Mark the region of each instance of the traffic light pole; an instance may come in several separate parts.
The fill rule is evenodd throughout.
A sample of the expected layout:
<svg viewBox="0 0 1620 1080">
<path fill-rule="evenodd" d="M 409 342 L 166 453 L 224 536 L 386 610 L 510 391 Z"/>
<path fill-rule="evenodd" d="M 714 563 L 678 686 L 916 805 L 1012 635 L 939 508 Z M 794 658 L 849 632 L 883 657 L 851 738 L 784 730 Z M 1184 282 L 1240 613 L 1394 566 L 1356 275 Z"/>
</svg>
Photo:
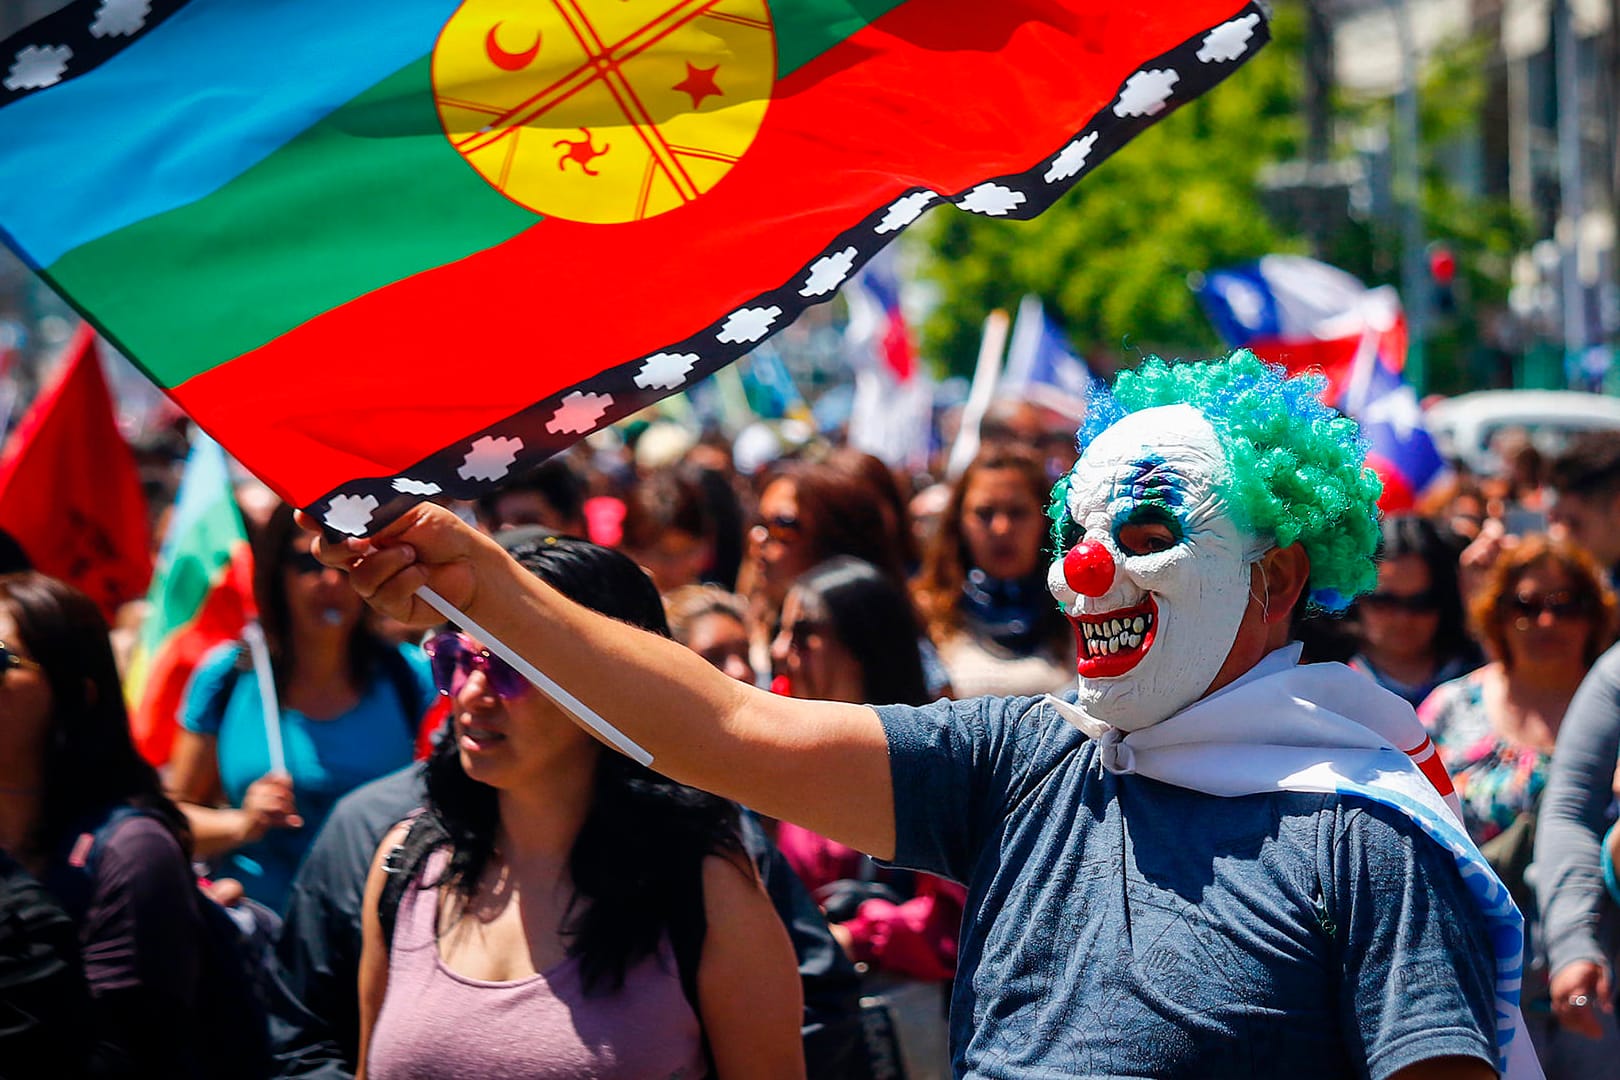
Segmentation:
<svg viewBox="0 0 1620 1080">
<path fill-rule="evenodd" d="M 1407 320 L 1409 344 L 1405 368 L 1406 380 L 1421 399 L 1427 388 L 1425 346 L 1429 301 L 1421 201 L 1422 191 L 1418 91 L 1420 60 L 1408 0 L 1388 0 L 1395 25 L 1400 57 L 1400 87 L 1395 104 L 1393 149 L 1394 163 L 1393 188 L 1399 215 L 1402 246 L 1401 267 L 1401 292 Z"/>
</svg>

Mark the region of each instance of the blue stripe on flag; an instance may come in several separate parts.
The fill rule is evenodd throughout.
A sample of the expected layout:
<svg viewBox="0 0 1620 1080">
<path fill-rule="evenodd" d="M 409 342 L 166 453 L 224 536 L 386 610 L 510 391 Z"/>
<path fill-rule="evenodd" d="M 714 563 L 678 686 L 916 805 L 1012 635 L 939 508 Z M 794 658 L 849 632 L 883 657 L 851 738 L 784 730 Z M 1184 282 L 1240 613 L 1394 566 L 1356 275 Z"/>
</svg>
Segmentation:
<svg viewBox="0 0 1620 1080">
<path fill-rule="evenodd" d="M 439 30 L 458 6 L 457 0 L 196 0 L 93 71 L 0 109 L 0 217 L 34 266 L 48 266 L 69 250 L 147 218 L 194 202 L 214 192 L 366 89 L 428 53 Z"/>
</svg>

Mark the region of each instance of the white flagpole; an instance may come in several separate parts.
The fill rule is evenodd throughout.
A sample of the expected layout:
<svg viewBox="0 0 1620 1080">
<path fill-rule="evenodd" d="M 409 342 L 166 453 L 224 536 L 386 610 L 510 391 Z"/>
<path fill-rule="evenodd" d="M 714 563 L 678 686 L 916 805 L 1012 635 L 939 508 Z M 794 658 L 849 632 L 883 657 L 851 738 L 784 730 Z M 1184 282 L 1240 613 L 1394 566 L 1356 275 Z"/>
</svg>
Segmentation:
<svg viewBox="0 0 1620 1080">
<path fill-rule="evenodd" d="M 574 716 L 579 722 L 622 753 L 645 766 L 650 766 L 653 760 L 652 755 L 626 736 L 578 699 L 495 637 L 464 612 L 454 607 L 434 590 L 424 585 L 418 588 L 417 595 L 442 615 L 476 638 L 492 652 L 513 667 L 557 705 Z"/>
<path fill-rule="evenodd" d="M 980 445 L 980 425 L 994 397 L 1001 370 L 1002 356 L 1007 342 L 1009 321 L 1007 313 L 998 309 L 991 312 L 985 322 L 981 345 L 968 399 L 964 407 L 959 429 L 948 459 L 946 472 L 949 479 L 954 480 L 962 474 L 978 453 Z"/>
<path fill-rule="evenodd" d="M 266 640 L 261 627 L 256 621 L 248 621 L 242 629 L 242 638 L 249 651 L 257 681 L 268 748 L 271 774 L 289 776 L 286 766 L 284 741 L 272 668 Z"/>
</svg>

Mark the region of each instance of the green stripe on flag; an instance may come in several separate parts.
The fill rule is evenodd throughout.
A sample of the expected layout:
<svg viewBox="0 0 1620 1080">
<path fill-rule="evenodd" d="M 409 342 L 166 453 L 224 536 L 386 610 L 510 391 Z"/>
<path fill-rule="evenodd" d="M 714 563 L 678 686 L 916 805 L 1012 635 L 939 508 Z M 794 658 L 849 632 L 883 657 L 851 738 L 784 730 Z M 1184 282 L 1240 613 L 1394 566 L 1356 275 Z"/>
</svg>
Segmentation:
<svg viewBox="0 0 1620 1080">
<path fill-rule="evenodd" d="M 82 301 L 159 383 L 170 387 L 273 339 L 321 313 L 393 282 L 499 244 L 541 219 L 500 195 L 471 170 L 444 137 L 432 100 L 427 57 L 368 90 L 217 192 L 193 204 L 157 216 L 71 251 L 49 268 L 45 276 Z M 288 232 L 309 236 L 316 243 L 288 245 Z"/>
<path fill-rule="evenodd" d="M 194 438 L 147 599 L 149 608 L 138 643 L 155 656 L 169 638 L 196 618 L 206 602 L 207 596 L 221 581 L 234 553 L 248 542 L 245 526 L 234 499 L 226 456 L 218 443 L 199 431 Z"/>
<path fill-rule="evenodd" d="M 784 78 L 901 4 L 905 0 L 800 0 L 794 3 L 771 4 L 777 46 L 778 78 Z"/>
<path fill-rule="evenodd" d="M 158 383 L 172 387 L 256 348 L 333 308 L 396 282 L 498 245 L 543 219 L 501 196 L 471 169 L 444 137 L 432 98 L 429 57 L 424 57 L 368 90 L 217 191 L 189 205 L 166 212 L 67 252 L 43 275 L 66 294 L 75 296 Z M 773 6 L 780 78 L 791 74 L 905 0 L 800 0 Z M 287 244 L 289 233 L 311 238 L 310 244 Z"/>
</svg>

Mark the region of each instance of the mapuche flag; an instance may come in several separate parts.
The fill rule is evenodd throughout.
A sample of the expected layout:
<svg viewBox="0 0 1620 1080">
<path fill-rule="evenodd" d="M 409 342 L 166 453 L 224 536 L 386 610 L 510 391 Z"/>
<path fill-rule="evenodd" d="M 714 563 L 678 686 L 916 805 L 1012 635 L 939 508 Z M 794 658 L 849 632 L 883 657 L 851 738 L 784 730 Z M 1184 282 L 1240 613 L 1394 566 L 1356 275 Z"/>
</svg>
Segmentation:
<svg viewBox="0 0 1620 1080">
<path fill-rule="evenodd" d="M 169 758 L 185 687 L 200 658 L 215 645 L 239 636 L 253 610 L 252 567 L 246 530 L 232 490 L 226 456 L 218 443 L 199 431 L 194 439 L 148 595 L 149 608 L 125 678 L 132 734 L 142 755 L 157 765 Z"/>
<path fill-rule="evenodd" d="M 78 0 L 0 44 L 0 235 L 256 475 L 336 528 L 360 535 L 425 494 L 474 495 L 595 429 L 713 372 L 823 300 L 898 232 L 938 202 L 990 217 L 1032 217 L 1141 129 L 1228 75 L 1267 38 L 1260 6 L 1238 0 L 549 0 Z"/>
<path fill-rule="evenodd" d="M 132 452 L 119 432 L 93 329 L 83 324 L 69 343 L 55 380 L 41 391 L 8 439 L 0 458 L 0 526 L 19 542 L 35 569 L 70 583 L 94 599 L 110 623 L 121 603 L 139 598 L 146 590 L 152 568 L 147 504 Z"/>
</svg>

